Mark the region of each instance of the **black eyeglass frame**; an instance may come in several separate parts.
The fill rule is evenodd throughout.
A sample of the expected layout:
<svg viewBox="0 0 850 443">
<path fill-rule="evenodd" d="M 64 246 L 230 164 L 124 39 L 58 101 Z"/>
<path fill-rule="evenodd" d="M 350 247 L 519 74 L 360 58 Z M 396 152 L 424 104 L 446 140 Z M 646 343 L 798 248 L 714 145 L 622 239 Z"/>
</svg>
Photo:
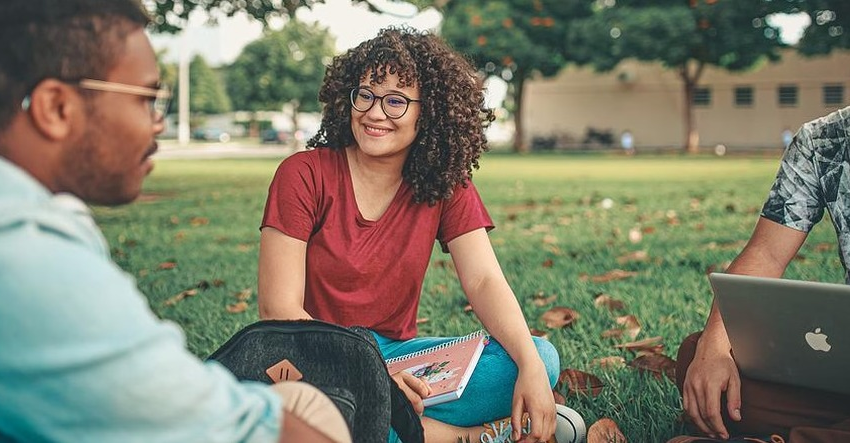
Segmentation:
<svg viewBox="0 0 850 443">
<path fill-rule="evenodd" d="M 423 100 L 408 97 L 402 94 L 396 93 L 387 94 L 380 96 L 376 94 L 368 88 L 360 86 L 352 88 L 350 95 L 350 101 L 353 109 L 365 113 L 372 109 L 372 108 L 377 101 L 380 101 L 382 111 L 389 119 L 398 119 L 404 117 L 412 102 L 419 103 Z M 389 97 L 402 99 L 405 103 L 405 107 L 401 114 L 397 116 L 388 114 L 385 104 L 385 98 Z M 370 105 L 364 109 L 358 108 L 356 104 L 356 98 L 358 97 L 361 90 L 368 91 L 368 93 L 372 95 L 372 99 Z"/>
</svg>

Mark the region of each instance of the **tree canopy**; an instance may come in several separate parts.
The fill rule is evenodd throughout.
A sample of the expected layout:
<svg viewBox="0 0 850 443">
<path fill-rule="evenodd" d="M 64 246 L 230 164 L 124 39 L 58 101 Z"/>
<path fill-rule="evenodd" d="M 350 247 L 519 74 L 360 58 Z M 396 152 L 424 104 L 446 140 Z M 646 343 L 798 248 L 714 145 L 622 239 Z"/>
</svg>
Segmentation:
<svg viewBox="0 0 850 443">
<path fill-rule="evenodd" d="M 589 2 L 585 0 L 507 0 L 498 2 L 483 0 L 465 0 L 447 3 L 443 9 L 444 19 L 441 31 L 442 36 L 459 51 L 467 55 L 487 75 L 498 75 L 510 84 L 513 97 L 516 132 L 514 145 L 516 150 L 525 150 L 522 123 L 522 94 L 525 81 L 537 72 L 545 76 L 556 75 L 568 60 L 570 52 L 566 37 L 572 20 L 590 13 Z"/>
<path fill-rule="evenodd" d="M 806 0 L 797 2 L 797 7 L 800 12 L 805 12 L 809 14 L 811 21 L 798 44 L 799 51 L 805 55 L 820 55 L 827 54 L 834 49 L 850 49 L 850 1 L 844 0 Z"/>
<path fill-rule="evenodd" d="M 201 55 L 196 55 L 191 61 L 189 70 L 190 86 L 190 109 L 193 113 L 208 114 L 217 114 L 227 112 L 231 110 L 231 102 L 225 89 L 224 83 L 220 73 L 212 69 Z"/>
<path fill-rule="evenodd" d="M 686 2 L 674 0 L 619 0 L 615 2 L 601 2 L 592 16 L 577 21 L 570 30 L 565 44 L 571 48 L 571 59 L 578 63 L 590 65 L 601 72 L 611 70 L 621 61 L 628 58 L 659 63 L 676 71 L 682 81 L 684 96 L 684 115 L 687 150 L 693 152 L 698 148 L 698 135 L 692 109 L 693 93 L 706 65 L 732 71 L 748 70 L 764 60 L 778 60 L 783 44 L 780 39 L 780 30 L 769 24 L 767 17 L 774 13 L 786 11 L 795 0 L 761 1 L 717 0 L 690 0 Z"/>
<path fill-rule="evenodd" d="M 314 24 L 310 25 L 292 19 L 279 31 L 267 31 L 263 37 L 247 45 L 227 71 L 227 88 L 235 109 L 250 111 L 280 111 L 285 105 L 291 108 L 295 120 L 299 111 L 318 111 L 318 91 L 324 76 L 324 68 L 329 63 L 334 50 L 334 42 L 327 30 Z M 297 129 L 297 121 L 293 120 L 293 124 Z"/>
<path fill-rule="evenodd" d="M 301 7 L 311 8 L 315 5 L 324 3 L 324 0 L 144 0 L 154 19 L 154 29 L 160 32 L 175 33 L 182 29 L 191 13 L 196 10 L 211 12 L 216 11 L 228 17 L 243 12 L 266 25 L 271 19 L 279 17 L 294 17 L 296 10 Z M 448 0 L 407 0 L 406 3 L 410 3 L 420 9 L 433 4 L 439 5 Z M 377 12 L 383 12 L 379 2 L 372 0 L 352 0 L 352 2 L 365 4 L 370 10 Z M 387 0 L 393 2 L 403 0 Z"/>
</svg>

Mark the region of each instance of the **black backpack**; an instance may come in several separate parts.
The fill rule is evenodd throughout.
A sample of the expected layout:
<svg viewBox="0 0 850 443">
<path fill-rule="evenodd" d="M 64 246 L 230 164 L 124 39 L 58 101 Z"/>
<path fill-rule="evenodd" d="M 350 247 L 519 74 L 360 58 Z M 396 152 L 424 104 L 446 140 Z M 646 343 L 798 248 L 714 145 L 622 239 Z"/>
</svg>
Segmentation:
<svg viewBox="0 0 850 443">
<path fill-rule="evenodd" d="M 358 327 L 347 328 L 316 320 L 263 320 L 247 326 L 238 332 L 210 356 L 209 360 L 216 360 L 231 371 L 237 379 L 258 381 L 270 384 L 283 379 L 299 379 L 314 386 L 326 394 L 336 405 L 347 422 L 355 443 L 386 443 L 390 425 L 394 429 L 403 443 L 421 443 L 425 440 L 421 422 L 406 397 L 391 378 L 373 336 L 367 329 Z"/>
</svg>

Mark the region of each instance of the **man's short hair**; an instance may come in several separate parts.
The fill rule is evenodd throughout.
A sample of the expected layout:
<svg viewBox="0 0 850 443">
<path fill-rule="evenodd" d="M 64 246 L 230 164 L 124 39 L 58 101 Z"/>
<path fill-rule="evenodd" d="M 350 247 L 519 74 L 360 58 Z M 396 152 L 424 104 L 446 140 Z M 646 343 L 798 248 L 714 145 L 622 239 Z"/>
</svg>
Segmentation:
<svg viewBox="0 0 850 443">
<path fill-rule="evenodd" d="M 150 18 L 138 0 L 1 0 L 0 5 L 0 38 L 3 48 L 0 52 L 0 131 L 6 128 L 19 110 L 22 101 L 38 83 L 47 78 L 54 78 L 71 82 L 86 78 L 103 79 L 122 53 L 124 40 L 129 33 L 150 23 Z"/>
</svg>

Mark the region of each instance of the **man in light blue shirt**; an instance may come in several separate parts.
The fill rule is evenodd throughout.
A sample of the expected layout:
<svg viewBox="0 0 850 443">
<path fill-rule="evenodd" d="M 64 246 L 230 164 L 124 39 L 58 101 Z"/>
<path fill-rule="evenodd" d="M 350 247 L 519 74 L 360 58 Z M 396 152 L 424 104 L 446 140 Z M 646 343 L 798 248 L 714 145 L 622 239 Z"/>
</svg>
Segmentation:
<svg viewBox="0 0 850 443">
<path fill-rule="evenodd" d="M 142 182 L 153 166 L 149 158 L 156 150 L 155 136 L 163 130 L 163 114 L 169 93 L 160 86 L 155 56 L 143 28 L 149 20 L 137 0 L 4 0 L 0 5 L 0 176 L 0 430 L 0 442 L 260 442 L 273 441 L 350 442 L 343 418 L 327 398 L 303 383 L 268 386 L 257 383 L 240 383 L 217 363 L 201 361 L 186 351 L 182 331 L 152 314 L 133 280 L 111 261 L 106 243 L 84 202 L 113 205 L 131 202 L 140 192 Z"/>
</svg>

